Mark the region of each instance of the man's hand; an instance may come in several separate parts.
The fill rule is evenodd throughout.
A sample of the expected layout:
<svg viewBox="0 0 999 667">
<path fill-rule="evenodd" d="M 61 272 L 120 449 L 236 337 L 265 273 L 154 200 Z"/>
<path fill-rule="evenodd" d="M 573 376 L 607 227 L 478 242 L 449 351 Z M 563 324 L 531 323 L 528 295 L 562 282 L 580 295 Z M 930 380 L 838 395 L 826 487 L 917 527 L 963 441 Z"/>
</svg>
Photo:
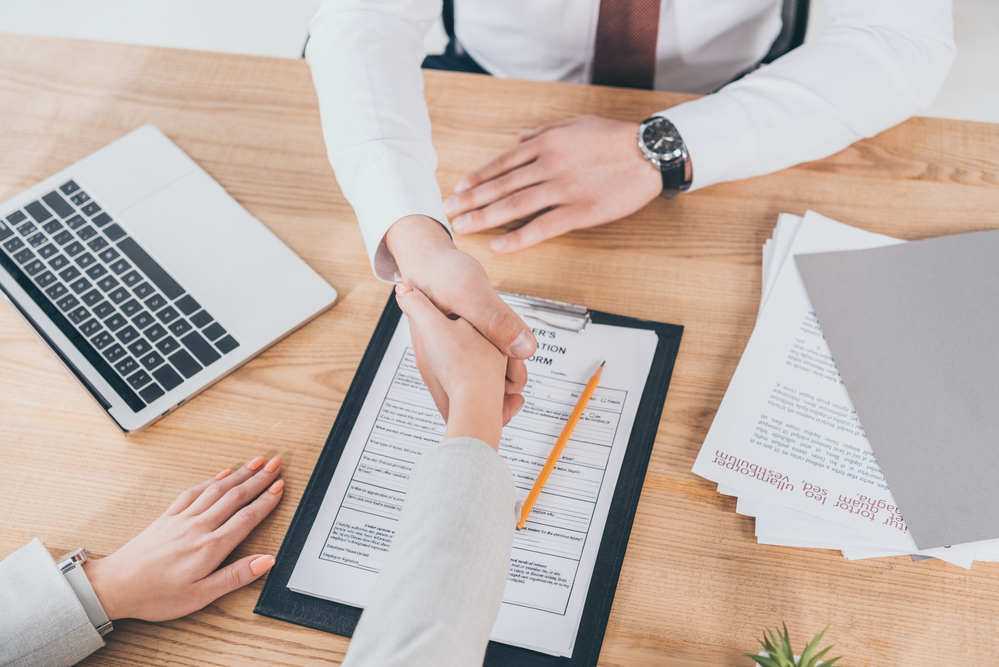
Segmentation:
<svg viewBox="0 0 999 667">
<path fill-rule="evenodd" d="M 413 215 L 401 219 L 392 226 L 386 236 L 386 242 L 398 265 L 404 282 L 419 290 L 445 315 L 462 318 L 470 324 L 503 354 L 510 358 L 507 371 L 510 393 L 519 394 L 527 379 L 526 368 L 521 360 L 529 358 L 536 351 L 537 343 L 530 329 L 497 294 L 480 263 L 469 255 L 457 249 L 441 224 L 426 216 Z M 424 379 L 444 418 L 448 418 L 448 395 L 432 375 L 425 375 Z M 423 348 L 414 334 L 414 349 L 420 368 L 427 368 Z M 513 415 L 508 407 L 504 413 L 504 424 Z"/>
<path fill-rule="evenodd" d="M 662 191 L 662 180 L 659 171 L 643 157 L 637 145 L 638 123 L 626 123 L 590 115 L 558 121 L 521 133 L 518 145 L 460 181 L 455 188 L 456 194 L 444 202 L 445 211 L 451 219 L 453 229 L 461 234 L 477 232 L 533 216 L 538 216 L 522 227 L 492 239 L 490 246 L 497 253 L 512 253 L 575 229 L 591 227 L 624 217 L 642 208 Z"/>
<path fill-rule="evenodd" d="M 250 555 L 218 569 L 237 545 L 272 511 L 283 496 L 284 481 L 280 479 L 280 457 L 275 457 L 266 463 L 260 455 L 235 472 L 226 470 L 181 494 L 165 512 L 140 534 L 111 556 L 86 562 L 83 567 L 109 619 L 137 618 L 149 621 L 172 620 L 199 610 L 220 597 L 261 577 L 276 561 L 272 555 Z"/>
</svg>

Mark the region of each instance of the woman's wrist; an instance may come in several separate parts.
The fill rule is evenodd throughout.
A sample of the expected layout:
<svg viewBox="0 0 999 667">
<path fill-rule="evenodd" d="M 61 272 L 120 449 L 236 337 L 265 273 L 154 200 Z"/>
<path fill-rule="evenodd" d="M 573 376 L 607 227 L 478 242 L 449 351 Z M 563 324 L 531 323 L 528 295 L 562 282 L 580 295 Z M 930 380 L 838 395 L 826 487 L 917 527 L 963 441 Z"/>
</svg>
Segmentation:
<svg viewBox="0 0 999 667">
<path fill-rule="evenodd" d="M 487 392 L 480 389 L 470 389 L 466 391 L 449 392 L 448 422 L 445 438 L 470 437 L 479 439 L 498 451 L 502 427 L 503 391 L 494 396 L 495 392 Z"/>
<path fill-rule="evenodd" d="M 111 621 L 115 621 L 126 616 L 121 610 L 115 584 L 117 572 L 113 565 L 109 568 L 106 559 L 87 560 L 83 567 L 84 571 L 101 605 Z"/>
</svg>

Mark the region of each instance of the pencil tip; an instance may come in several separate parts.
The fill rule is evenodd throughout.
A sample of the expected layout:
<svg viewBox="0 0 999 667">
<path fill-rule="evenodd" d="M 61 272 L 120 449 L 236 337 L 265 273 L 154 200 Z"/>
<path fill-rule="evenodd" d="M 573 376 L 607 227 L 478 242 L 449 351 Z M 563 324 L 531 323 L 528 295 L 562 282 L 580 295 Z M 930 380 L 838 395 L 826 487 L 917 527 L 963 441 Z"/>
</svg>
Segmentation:
<svg viewBox="0 0 999 667">
<path fill-rule="evenodd" d="M 605 366 L 606 362 L 607 361 L 603 361 L 600 366 L 601 369 Z"/>
</svg>

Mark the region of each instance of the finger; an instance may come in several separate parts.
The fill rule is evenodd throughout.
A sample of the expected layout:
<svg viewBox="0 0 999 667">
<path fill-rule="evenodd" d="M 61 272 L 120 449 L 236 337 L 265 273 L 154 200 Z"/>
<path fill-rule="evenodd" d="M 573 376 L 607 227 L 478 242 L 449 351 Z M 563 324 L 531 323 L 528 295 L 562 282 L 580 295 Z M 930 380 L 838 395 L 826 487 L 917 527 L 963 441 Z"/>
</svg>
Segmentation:
<svg viewBox="0 0 999 667">
<path fill-rule="evenodd" d="M 214 530 L 225 523 L 242 508 L 250 503 L 266 489 L 277 480 L 281 470 L 281 460 L 279 456 L 275 456 L 266 465 L 240 484 L 231 488 L 209 508 L 204 511 L 201 516 L 209 528 Z"/>
<path fill-rule="evenodd" d="M 526 142 L 543 133 L 556 128 L 563 127 L 575 124 L 581 121 L 585 117 L 574 117 L 572 118 L 550 122 L 529 130 L 522 131 L 518 135 L 518 142 Z"/>
<path fill-rule="evenodd" d="M 494 252 L 502 254 L 510 254 L 533 246 L 574 229 L 574 220 L 569 207 L 560 206 L 537 217 L 533 220 L 520 228 L 494 238 L 490 242 L 490 247 Z"/>
<path fill-rule="evenodd" d="M 528 374 L 526 364 L 521 360 L 508 358 L 507 363 L 505 390 L 505 394 L 520 394 L 526 385 Z"/>
<path fill-rule="evenodd" d="M 210 480 L 206 487 L 184 511 L 192 516 L 201 514 L 211 507 L 232 488 L 242 483 L 253 476 L 258 470 L 265 466 L 266 460 L 265 456 L 257 456 L 242 467 L 226 476 L 221 473 L 214 480 Z"/>
<path fill-rule="evenodd" d="M 514 417 L 519 413 L 525 404 L 525 399 L 520 394 L 509 394 L 504 397 L 503 408 L 503 425 L 506 426 L 510 421 Z"/>
<path fill-rule="evenodd" d="M 461 193 L 499 176 L 536 159 L 540 151 L 540 146 L 536 143 L 523 143 L 507 151 L 477 170 L 472 172 L 459 181 L 455 187 L 455 193 Z"/>
<path fill-rule="evenodd" d="M 537 347 L 537 343 L 531 330 L 524 322 L 499 296 L 483 276 L 481 285 L 472 283 L 464 285 L 465 299 L 458 314 L 495 345 L 503 354 L 516 359 L 526 359 L 533 355 Z"/>
<path fill-rule="evenodd" d="M 431 395 L 443 419 L 447 423 L 449 412 L 449 397 L 427 361 L 423 335 L 411 320 L 410 326 L 417 366 L 421 376 Z"/>
<path fill-rule="evenodd" d="M 206 480 L 182 493 L 178 497 L 165 512 L 166 515 L 173 515 L 178 514 L 186 509 L 213 483 L 227 477 L 233 472 L 231 468 L 219 472 L 213 479 Z"/>
<path fill-rule="evenodd" d="M 536 161 L 521 166 L 464 192 L 448 198 L 444 203 L 445 212 L 452 217 L 451 223 L 454 230 L 463 233 L 468 233 L 473 230 L 467 228 L 470 219 L 467 213 L 498 201 L 518 191 L 546 180 L 544 168 Z"/>
<path fill-rule="evenodd" d="M 410 320 L 411 324 L 416 326 L 424 335 L 445 335 L 446 328 L 451 321 L 424 293 L 405 283 L 398 283 L 395 290 L 398 305 Z"/>
<path fill-rule="evenodd" d="M 503 198 L 481 209 L 473 210 L 455 218 L 455 227 L 462 233 L 472 233 L 502 225 L 534 215 L 545 209 L 565 202 L 557 188 L 551 181 L 540 183 L 511 193 Z"/>
<path fill-rule="evenodd" d="M 218 546 L 228 554 L 249 535 L 252 530 L 266 517 L 272 512 L 283 496 L 285 484 L 284 479 L 277 479 L 265 491 L 261 493 L 251 502 L 237 511 L 215 531 Z"/>
<path fill-rule="evenodd" d="M 199 582 L 201 606 L 204 607 L 217 599 L 258 579 L 272 567 L 275 561 L 274 556 L 257 554 L 245 557 L 229 565 L 210 574 Z"/>
</svg>

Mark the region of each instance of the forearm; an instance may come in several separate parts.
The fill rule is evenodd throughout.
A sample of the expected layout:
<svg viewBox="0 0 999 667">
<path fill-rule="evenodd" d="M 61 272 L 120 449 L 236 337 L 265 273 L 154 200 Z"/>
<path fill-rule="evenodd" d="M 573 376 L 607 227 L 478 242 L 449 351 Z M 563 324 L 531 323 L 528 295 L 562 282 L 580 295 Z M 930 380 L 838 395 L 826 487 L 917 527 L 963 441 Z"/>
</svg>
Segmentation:
<svg viewBox="0 0 999 667">
<path fill-rule="evenodd" d="M 661 112 L 677 126 L 695 165 L 692 189 L 773 172 L 802 162 L 826 157 L 865 137 L 872 136 L 920 112 L 931 102 L 947 77 L 954 54 L 950 3 L 933 0 L 886 0 L 872 4 L 863 0 L 826 0 L 834 25 L 824 34 L 714 94 Z"/>
<path fill-rule="evenodd" d="M 403 514 L 389 552 L 369 602 L 353 636 L 343 667 L 423 667 L 480 666 L 492 627 L 502 599 L 513 541 L 515 500 L 513 478 L 505 462 L 481 441 L 462 438 L 446 441 L 424 455 L 412 475 Z"/>
<path fill-rule="evenodd" d="M 421 63 L 424 56 L 423 37 L 441 13 L 441 0 L 395 0 L 376 3 L 359 0 L 325 1 L 312 22 L 306 56 L 312 71 L 329 158 L 342 191 L 355 210 L 376 275 L 386 281 L 396 281 L 394 261 L 383 241 L 386 232 L 396 221 L 410 214 L 422 214 L 447 225 L 435 176 L 437 157 L 431 142 L 431 125 L 423 93 Z"/>
</svg>

